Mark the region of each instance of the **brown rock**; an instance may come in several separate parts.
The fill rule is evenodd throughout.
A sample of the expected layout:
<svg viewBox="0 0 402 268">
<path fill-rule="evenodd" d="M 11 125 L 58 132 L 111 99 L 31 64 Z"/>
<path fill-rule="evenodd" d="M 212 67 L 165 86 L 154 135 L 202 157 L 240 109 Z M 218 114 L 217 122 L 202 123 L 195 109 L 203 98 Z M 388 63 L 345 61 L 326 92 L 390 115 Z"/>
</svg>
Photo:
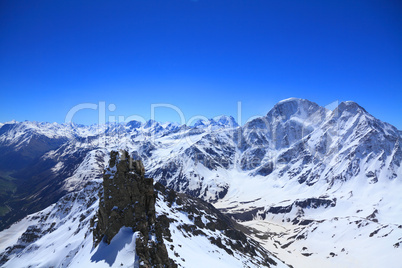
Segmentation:
<svg viewBox="0 0 402 268">
<path fill-rule="evenodd" d="M 145 178 L 145 170 L 141 160 L 134 161 L 126 151 L 117 152 L 113 150 L 110 155 L 109 167 L 105 168 L 103 179 L 103 189 L 99 192 L 100 202 L 97 217 L 93 222 L 93 226 L 94 246 L 96 246 L 103 240 L 108 244 L 123 226 L 132 227 L 134 232 L 140 232 L 136 242 L 136 252 L 142 267 L 178 267 L 169 257 L 162 236 L 162 227 L 156 222 L 155 209 L 156 196 L 154 190 L 153 179 Z M 148 238 L 156 237 L 155 241 Z"/>
</svg>

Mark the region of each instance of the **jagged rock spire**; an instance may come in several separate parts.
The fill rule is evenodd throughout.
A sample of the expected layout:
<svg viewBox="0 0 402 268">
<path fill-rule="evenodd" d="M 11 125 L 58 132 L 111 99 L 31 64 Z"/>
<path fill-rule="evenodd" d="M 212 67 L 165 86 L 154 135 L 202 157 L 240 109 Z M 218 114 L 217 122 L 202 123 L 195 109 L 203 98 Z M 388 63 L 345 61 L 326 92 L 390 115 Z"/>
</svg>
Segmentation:
<svg viewBox="0 0 402 268">
<path fill-rule="evenodd" d="M 156 221 L 155 208 L 156 197 L 153 185 L 153 179 L 144 178 L 145 171 L 142 162 L 131 158 L 127 151 L 115 152 L 117 151 L 111 151 L 109 165 L 104 171 L 103 182 L 103 189 L 99 192 L 100 198 L 99 210 L 96 218 L 93 222 L 94 246 L 98 245 L 102 240 L 108 244 L 122 227 L 131 227 L 133 231 L 137 233 L 136 246 L 136 258 L 141 267 L 175 267 L 173 261 L 169 259 L 167 251 L 162 238 L 162 230 L 160 226 Z"/>
</svg>

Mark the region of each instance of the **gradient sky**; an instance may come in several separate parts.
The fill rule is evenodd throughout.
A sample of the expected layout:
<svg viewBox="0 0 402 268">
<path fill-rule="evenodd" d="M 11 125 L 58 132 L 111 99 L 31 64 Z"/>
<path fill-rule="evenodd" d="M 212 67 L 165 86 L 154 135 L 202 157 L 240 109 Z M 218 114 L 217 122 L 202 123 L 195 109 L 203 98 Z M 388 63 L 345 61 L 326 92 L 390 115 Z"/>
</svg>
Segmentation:
<svg viewBox="0 0 402 268">
<path fill-rule="evenodd" d="M 80 103 L 115 104 L 115 111 L 108 111 L 107 116 L 137 116 L 149 119 L 151 115 L 151 104 L 166 103 L 179 107 L 187 121 L 196 114 L 210 118 L 223 114 L 237 117 L 238 101 L 242 103 L 242 123 L 253 116 L 266 114 L 278 101 L 291 97 L 305 98 L 324 106 L 335 101 L 354 100 L 373 115 L 402 129 L 402 5 L 400 1 L 346 1 L 226 0 L 192 0 L 46 1 L 14 1 L 3 0 L 0 4 L 0 122 L 31 120 L 63 123 L 69 110 Z M 73 118 L 73 122 L 89 124 L 98 122 L 98 111 L 87 109 L 78 112 Z M 155 113 L 157 121 L 179 121 L 179 115 L 170 108 L 156 108 Z"/>
</svg>

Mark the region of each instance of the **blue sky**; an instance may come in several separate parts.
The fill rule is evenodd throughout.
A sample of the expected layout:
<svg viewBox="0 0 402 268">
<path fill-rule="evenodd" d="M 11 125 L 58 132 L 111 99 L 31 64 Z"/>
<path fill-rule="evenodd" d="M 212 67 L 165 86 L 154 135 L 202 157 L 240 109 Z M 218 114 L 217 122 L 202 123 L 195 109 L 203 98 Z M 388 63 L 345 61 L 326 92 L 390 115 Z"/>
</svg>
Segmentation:
<svg viewBox="0 0 402 268">
<path fill-rule="evenodd" d="M 210 118 L 222 114 L 237 116 L 237 102 L 242 102 L 242 123 L 252 116 L 265 114 L 280 100 L 291 97 L 305 98 L 324 106 L 334 101 L 354 100 L 373 115 L 402 129 L 402 4 L 398 1 L 346 1 L 200 0 L 60 1 L 6 1 L 0 3 L 0 88 L 1 92 L 0 123 L 14 119 L 63 123 L 70 108 L 82 103 L 114 104 L 116 109 L 106 115 L 128 117 L 134 114 L 149 120 L 152 104 L 167 103 L 179 108 L 187 120 L 197 114 Z M 98 111 L 87 109 L 77 113 L 72 120 L 78 123 L 90 124 L 98 122 Z M 179 115 L 171 109 L 159 108 L 154 111 L 158 121 L 179 121 Z"/>
</svg>

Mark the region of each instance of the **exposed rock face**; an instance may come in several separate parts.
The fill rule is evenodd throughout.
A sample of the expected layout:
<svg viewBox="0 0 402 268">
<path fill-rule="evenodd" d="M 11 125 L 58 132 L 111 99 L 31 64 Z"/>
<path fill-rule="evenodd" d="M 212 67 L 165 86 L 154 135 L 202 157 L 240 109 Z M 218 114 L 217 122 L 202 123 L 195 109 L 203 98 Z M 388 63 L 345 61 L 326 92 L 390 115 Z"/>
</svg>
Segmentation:
<svg viewBox="0 0 402 268">
<path fill-rule="evenodd" d="M 163 241 L 161 225 L 156 222 L 155 209 L 156 196 L 154 192 L 153 183 L 153 179 L 144 178 L 145 171 L 142 162 L 138 160 L 134 161 L 126 151 L 118 152 L 112 151 L 110 157 L 109 167 L 105 168 L 103 180 L 103 189 L 99 192 L 100 198 L 99 210 L 96 218 L 93 223 L 94 229 L 94 246 L 98 245 L 103 240 L 108 244 L 122 227 L 132 227 L 133 231 L 137 233 L 136 246 L 136 253 L 139 259 L 137 260 L 141 267 L 175 267 L 174 263 L 169 257 Z"/>
</svg>

